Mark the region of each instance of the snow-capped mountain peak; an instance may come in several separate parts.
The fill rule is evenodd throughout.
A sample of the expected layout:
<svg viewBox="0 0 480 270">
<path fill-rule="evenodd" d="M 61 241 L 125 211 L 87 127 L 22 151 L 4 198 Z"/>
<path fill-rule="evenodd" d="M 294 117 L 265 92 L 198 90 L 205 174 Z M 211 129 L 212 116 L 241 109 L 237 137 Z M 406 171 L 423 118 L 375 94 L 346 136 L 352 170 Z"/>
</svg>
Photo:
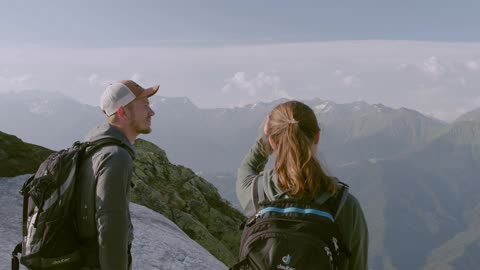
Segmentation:
<svg viewBox="0 0 480 270">
<path fill-rule="evenodd" d="M 44 115 L 49 116 L 54 114 L 54 111 L 50 105 L 50 101 L 46 99 L 42 100 L 36 100 L 28 102 L 26 102 L 26 106 L 27 106 L 29 112 L 33 114 L 40 115 Z"/>
<path fill-rule="evenodd" d="M 326 113 L 330 111 L 333 107 L 335 105 L 331 102 L 327 101 L 325 101 L 313 107 L 314 111 L 317 113 Z"/>
</svg>

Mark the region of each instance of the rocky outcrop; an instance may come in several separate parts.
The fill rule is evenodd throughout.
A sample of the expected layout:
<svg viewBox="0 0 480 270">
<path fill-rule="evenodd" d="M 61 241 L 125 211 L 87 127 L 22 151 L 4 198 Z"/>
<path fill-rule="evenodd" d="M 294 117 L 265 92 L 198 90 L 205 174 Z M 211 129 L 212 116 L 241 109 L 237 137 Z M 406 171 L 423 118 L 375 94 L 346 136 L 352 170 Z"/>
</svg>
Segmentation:
<svg viewBox="0 0 480 270">
<path fill-rule="evenodd" d="M 228 202 L 221 198 L 214 186 L 188 168 L 170 163 L 164 151 L 151 143 L 140 139 L 136 141 L 137 157 L 135 164 L 134 176 L 132 181 L 134 185 L 132 196 L 132 201 L 150 208 L 162 214 L 171 220 L 193 239 L 226 264 L 230 265 L 237 260 L 240 234 L 238 227 L 244 218 L 242 214 L 231 206 Z"/>
<path fill-rule="evenodd" d="M 140 270 L 150 270 L 155 269 L 170 270 L 192 270 L 201 269 L 224 270 L 228 268 L 212 255 L 205 249 L 195 242 L 170 220 L 146 207 L 131 203 L 130 208 L 132 217 L 132 221 L 135 229 L 135 238 L 132 249 L 133 257 L 133 269 Z M 18 192 L 28 175 L 11 178 L 0 178 L 0 215 L 3 217 L 0 220 L 0 269 L 10 269 L 10 255 L 14 247 L 21 239 L 22 198 Z"/>
<path fill-rule="evenodd" d="M 245 217 L 221 197 L 214 186 L 188 168 L 170 163 L 164 151 L 151 143 L 140 139 L 136 141 L 137 154 L 133 179 L 132 201 L 154 210 L 172 221 L 192 239 L 201 245 L 213 255 L 227 265 L 233 264 L 237 260 L 240 234 L 238 227 Z M 10 177 L 28 173 L 34 173 L 40 164 L 52 151 L 42 147 L 26 143 L 14 136 L 0 132 L 0 176 Z M 157 245 L 163 245 L 160 238 Z M 136 228 L 136 235 L 140 228 Z"/>
<path fill-rule="evenodd" d="M 43 147 L 23 142 L 22 140 L 12 135 L 0 132 L 0 177 L 10 177 L 30 173 L 34 173 L 42 161 L 48 157 L 53 151 Z"/>
</svg>

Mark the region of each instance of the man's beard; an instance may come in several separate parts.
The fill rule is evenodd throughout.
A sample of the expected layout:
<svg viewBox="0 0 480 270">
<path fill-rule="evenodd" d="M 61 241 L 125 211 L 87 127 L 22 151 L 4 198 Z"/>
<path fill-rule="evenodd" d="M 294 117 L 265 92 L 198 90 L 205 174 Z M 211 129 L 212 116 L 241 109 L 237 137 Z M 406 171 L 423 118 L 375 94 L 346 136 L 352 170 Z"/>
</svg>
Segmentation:
<svg viewBox="0 0 480 270">
<path fill-rule="evenodd" d="M 137 132 L 139 134 L 148 134 L 152 132 L 152 131 L 151 127 L 146 128 L 138 129 Z"/>
<path fill-rule="evenodd" d="M 133 121 L 131 124 L 131 126 L 136 133 L 139 134 L 148 134 L 152 132 L 151 126 L 145 126 L 142 125 L 144 124 L 146 125 L 147 122 L 151 125 L 151 118 L 149 119 L 144 119 L 141 121 Z M 134 120 L 136 117 L 135 113 L 132 109 L 131 111 L 131 115 Z"/>
<path fill-rule="evenodd" d="M 152 132 L 152 130 L 150 126 L 144 127 L 140 124 L 143 124 L 141 123 L 136 122 L 134 126 L 134 130 L 139 134 L 148 134 Z"/>
</svg>

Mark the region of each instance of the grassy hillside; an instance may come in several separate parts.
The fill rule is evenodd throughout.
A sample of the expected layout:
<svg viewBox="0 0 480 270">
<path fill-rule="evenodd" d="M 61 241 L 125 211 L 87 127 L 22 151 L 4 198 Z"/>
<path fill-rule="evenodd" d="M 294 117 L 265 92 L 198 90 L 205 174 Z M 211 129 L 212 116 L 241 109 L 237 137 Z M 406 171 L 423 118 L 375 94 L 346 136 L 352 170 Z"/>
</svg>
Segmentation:
<svg viewBox="0 0 480 270">
<path fill-rule="evenodd" d="M 12 135 L 0 132 L 0 177 L 11 177 L 23 174 L 35 173 L 38 167 L 53 151 L 43 147 L 32 144 L 25 143 L 20 139 Z"/>
</svg>

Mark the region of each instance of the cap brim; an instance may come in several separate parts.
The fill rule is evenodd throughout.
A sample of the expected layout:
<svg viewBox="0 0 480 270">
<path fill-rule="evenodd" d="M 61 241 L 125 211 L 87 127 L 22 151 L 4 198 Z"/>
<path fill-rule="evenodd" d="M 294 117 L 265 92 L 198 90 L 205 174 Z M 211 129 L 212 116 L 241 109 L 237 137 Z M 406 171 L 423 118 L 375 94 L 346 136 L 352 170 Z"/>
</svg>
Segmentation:
<svg viewBox="0 0 480 270">
<path fill-rule="evenodd" d="M 147 98 L 153 95 L 159 90 L 160 86 L 161 85 L 157 85 L 153 86 L 149 88 L 145 89 L 141 95 L 137 96 L 137 98 L 140 98 L 147 97 Z"/>
</svg>

